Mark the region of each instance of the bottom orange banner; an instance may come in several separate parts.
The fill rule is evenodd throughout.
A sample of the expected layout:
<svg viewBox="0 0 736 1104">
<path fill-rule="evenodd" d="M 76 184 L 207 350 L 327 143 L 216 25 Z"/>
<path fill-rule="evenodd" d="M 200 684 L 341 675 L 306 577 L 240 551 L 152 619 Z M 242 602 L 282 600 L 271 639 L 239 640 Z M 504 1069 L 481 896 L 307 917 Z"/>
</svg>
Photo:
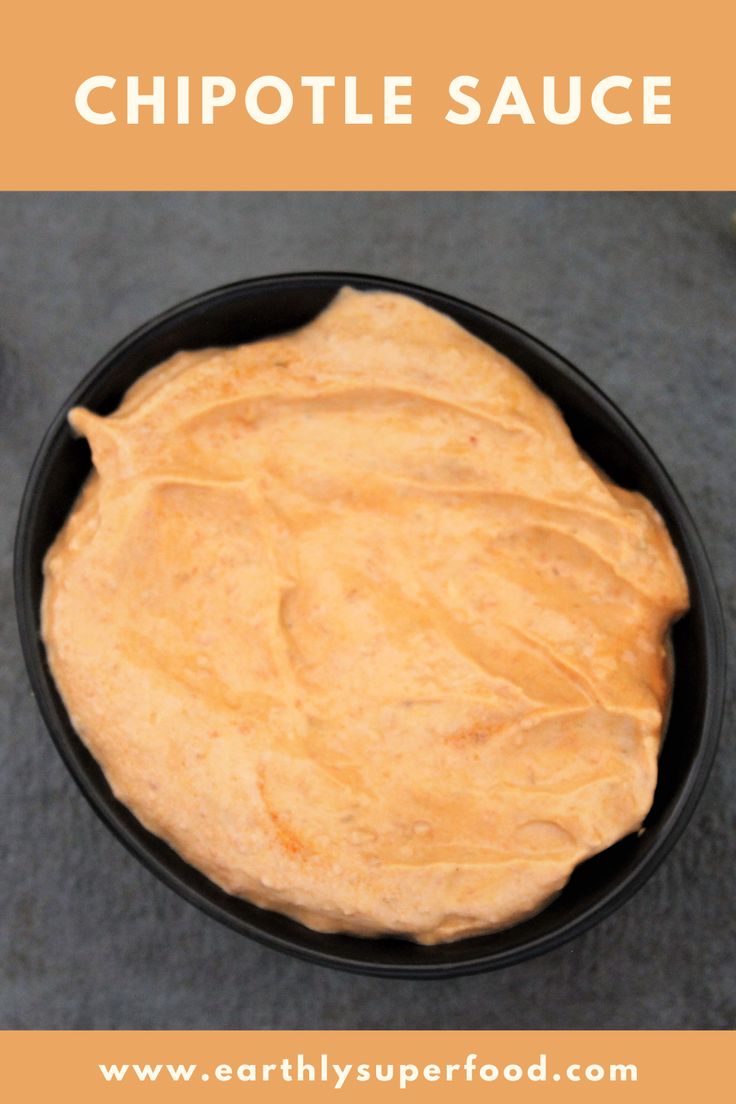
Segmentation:
<svg viewBox="0 0 736 1104">
<path fill-rule="evenodd" d="M 663 1101 L 674 1104 L 704 1097 L 710 1104 L 733 1099 L 733 1067 L 736 1056 L 736 1034 L 731 1032 L 595 1031 L 243 1031 L 0 1031 L 1 1092 L 6 1100 L 76 1102 L 145 1100 L 222 1102 L 251 1097 L 274 1102 L 338 1098 L 347 1101 L 397 1100 L 474 1101 L 491 1097 L 520 1104 L 530 1100 Z"/>
</svg>

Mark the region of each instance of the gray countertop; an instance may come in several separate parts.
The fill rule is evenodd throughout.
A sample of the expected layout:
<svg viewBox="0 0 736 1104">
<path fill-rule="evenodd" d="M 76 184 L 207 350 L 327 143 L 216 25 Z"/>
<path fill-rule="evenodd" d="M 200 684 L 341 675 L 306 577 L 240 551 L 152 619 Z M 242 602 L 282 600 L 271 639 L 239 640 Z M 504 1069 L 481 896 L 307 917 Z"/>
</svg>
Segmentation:
<svg viewBox="0 0 736 1104">
<path fill-rule="evenodd" d="M 0 925 L 0 1028 L 73 1028 L 320 1028 L 725 1028 L 736 1020 L 736 759 L 731 708 L 711 782 L 687 833 L 652 879 L 622 910 L 574 942 L 544 957 L 495 974 L 430 983 L 368 979 L 320 969 L 259 947 L 200 914 L 155 880 L 108 833 L 78 793 L 47 737 L 28 688 L 17 640 L 11 588 L 11 544 L 22 486 L 43 430 L 71 388 L 103 352 L 139 323 L 192 293 L 244 276 L 299 269 L 358 269 L 425 283 L 481 304 L 529 329 L 578 364 L 622 406 L 662 458 L 695 514 L 712 558 L 731 625 L 736 611 L 736 513 L 733 495 L 734 431 L 736 427 L 736 240 L 728 233 L 734 194 L 232 194 L 0 195 L 1 579 L 4 616 L 0 627 L 2 902 Z"/>
</svg>

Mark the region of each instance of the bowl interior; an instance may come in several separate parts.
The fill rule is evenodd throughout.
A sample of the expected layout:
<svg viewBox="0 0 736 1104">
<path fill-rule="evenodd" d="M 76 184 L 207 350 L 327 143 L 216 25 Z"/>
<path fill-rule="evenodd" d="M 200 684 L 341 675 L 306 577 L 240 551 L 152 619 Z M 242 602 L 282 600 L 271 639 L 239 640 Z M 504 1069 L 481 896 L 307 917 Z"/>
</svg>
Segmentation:
<svg viewBox="0 0 736 1104">
<path fill-rule="evenodd" d="M 467 972 L 508 964 L 559 944 L 613 910 L 643 882 L 682 829 L 704 784 L 717 739 L 723 654 L 718 602 L 708 564 L 691 520 L 674 487 L 648 447 L 613 404 L 563 358 L 511 324 L 451 297 L 396 281 L 348 274 L 306 274 L 247 281 L 207 293 L 155 319 L 113 349 L 79 385 L 49 430 L 32 471 L 21 512 L 16 549 L 16 591 L 21 637 L 33 688 L 47 724 L 66 763 L 94 807 L 131 850 L 162 879 L 195 904 L 236 929 L 280 949 L 338 967 L 395 976 L 434 976 Z M 64 418 L 70 406 L 81 403 L 102 414 L 114 411 L 126 389 L 144 372 L 180 349 L 236 344 L 295 328 L 311 320 L 346 282 L 358 288 L 386 288 L 407 293 L 444 312 L 515 361 L 561 408 L 577 442 L 614 481 L 648 495 L 665 518 L 686 570 L 691 588 L 691 609 L 673 630 L 676 679 L 655 799 L 643 833 L 629 837 L 579 867 L 560 896 L 540 914 L 506 931 L 430 948 L 392 939 L 371 940 L 315 933 L 286 918 L 227 895 L 146 830 L 112 794 L 99 767 L 74 732 L 50 674 L 38 630 L 43 556 L 69 511 L 90 469 L 89 448 L 73 438 Z"/>
</svg>

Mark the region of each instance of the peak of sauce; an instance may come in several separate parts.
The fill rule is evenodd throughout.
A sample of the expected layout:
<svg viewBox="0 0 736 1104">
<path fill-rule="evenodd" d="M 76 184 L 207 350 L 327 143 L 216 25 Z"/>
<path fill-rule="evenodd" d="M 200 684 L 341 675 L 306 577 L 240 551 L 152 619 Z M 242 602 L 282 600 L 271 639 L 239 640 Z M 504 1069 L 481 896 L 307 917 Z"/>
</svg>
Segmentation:
<svg viewBox="0 0 736 1104">
<path fill-rule="evenodd" d="M 343 290 L 324 313 L 299 332 L 235 348 L 180 353 L 142 377 L 108 418 L 75 408 L 69 421 L 90 443 L 95 470 L 46 558 L 42 623 L 51 668 L 73 723 L 119 796 L 142 822 L 223 888 L 321 930 L 397 934 L 429 944 L 508 926 L 538 910 L 563 887 L 575 865 L 639 827 L 651 805 L 668 693 L 667 632 L 688 601 L 683 572 L 663 522 L 646 498 L 613 485 L 578 450 L 558 410 L 517 367 L 444 316 L 403 295 Z"/>
</svg>

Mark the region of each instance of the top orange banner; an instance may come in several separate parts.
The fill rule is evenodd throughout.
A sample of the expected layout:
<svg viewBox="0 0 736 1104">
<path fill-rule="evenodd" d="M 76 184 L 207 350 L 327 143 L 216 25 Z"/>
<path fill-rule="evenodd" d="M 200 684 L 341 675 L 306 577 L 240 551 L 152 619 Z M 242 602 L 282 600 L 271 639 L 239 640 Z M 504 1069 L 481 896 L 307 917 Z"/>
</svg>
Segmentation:
<svg viewBox="0 0 736 1104">
<path fill-rule="evenodd" d="M 698 7 L 627 0 L 606 7 L 581 0 L 553 4 L 537 0 L 502 5 L 475 0 L 434 8 L 427 3 L 375 0 L 365 8 L 331 0 L 254 6 L 229 0 L 210 5 L 132 0 L 116 6 L 73 0 L 66 4 L 22 5 L 4 14 L 4 61 L 0 74 L 1 188 L 29 190 L 144 189 L 730 189 L 736 186 L 736 145 L 733 134 L 733 57 L 736 40 L 736 4 L 707 0 Z"/>
</svg>

